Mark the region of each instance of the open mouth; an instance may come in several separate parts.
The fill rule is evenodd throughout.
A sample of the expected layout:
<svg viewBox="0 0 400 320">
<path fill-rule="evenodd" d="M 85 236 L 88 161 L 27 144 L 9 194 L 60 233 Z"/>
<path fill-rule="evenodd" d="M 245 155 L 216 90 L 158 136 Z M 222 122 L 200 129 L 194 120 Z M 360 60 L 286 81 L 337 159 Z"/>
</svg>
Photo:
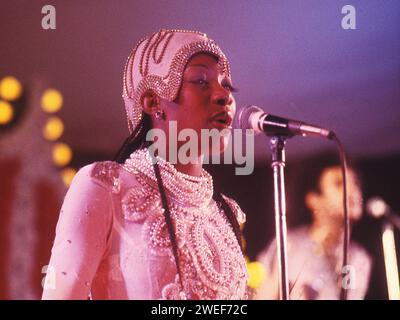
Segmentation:
<svg viewBox="0 0 400 320">
<path fill-rule="evenodd" d="M 212 123 L 216 124 L 219 127 L 227 128 L 231 128 L 232 123 L 233 121 L 233 117 L 227 112 L 220 112 L 211 118 Z"/>
</svg>

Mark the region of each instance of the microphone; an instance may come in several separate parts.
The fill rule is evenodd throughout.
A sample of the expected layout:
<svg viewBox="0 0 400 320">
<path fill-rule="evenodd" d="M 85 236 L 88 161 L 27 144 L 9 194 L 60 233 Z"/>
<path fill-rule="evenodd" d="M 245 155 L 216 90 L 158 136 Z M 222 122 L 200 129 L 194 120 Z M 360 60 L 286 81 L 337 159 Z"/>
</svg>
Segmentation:
<svg viewBox="0 0 400 320">
<path fill-rule="evenodd" d="M 331 131 L 317 126 L 308 124 L 301 121 L 293 120 L 272 115 L 265 112 L 260 108 L 254 105 L 245 106 L 239 113 L 238 118 L 238 126 L 242 129 L 253 129 L 257 133 L 263 132 L 269 136 L 274 136 L 278 135 L 290 137 L 295 135 L 321 137 L 331 139 L 336 135 Z"/>
<path fill-rule="evenodd" d="M 382 198 L 378 197 L 373 197 L 368 200 L 366 204 L 366 210 L 369 215 L 374 218 L 379 218 L 383 217 L 390 221 L 396 228 L 400 229 L 400 217 L 395 213 L 392 210 L 389 206 Z"/>
</svg>

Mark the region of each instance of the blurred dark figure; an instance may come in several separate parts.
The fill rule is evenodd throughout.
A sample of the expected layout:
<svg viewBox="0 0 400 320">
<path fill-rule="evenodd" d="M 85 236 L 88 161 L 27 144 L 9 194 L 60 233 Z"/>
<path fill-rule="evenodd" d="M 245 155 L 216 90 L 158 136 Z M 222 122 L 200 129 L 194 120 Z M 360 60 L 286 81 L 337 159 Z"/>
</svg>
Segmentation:
<svg viewBox="0 0 400 320">
<path fill-rule="evenodd" d="M 341 168 L 338 160 L 333 154 L 324 154 L 309 161 L 305 161 L 297 185 L 302 190 L 297 190 L 296 195 L 301 201 L 301 206 L 291 209 L 301 211 L 307 210 L 312 221 L 295 229 L 288 229 L 288 263 L 290 298 L 306 300 L 325 299 L 332 300 L 339 299 L 342 281 L 343 233 L 343 205 L 342 196 L 343 192 Z M 371 258 L 364 248 L 352 241 L 350 246 L 349 257 L 349 267 L 345 270 L 348 293 L 348 299 L 364 299 L 368 286 L 371 268 Z M 256 295 L 256 299 L 279 299 L 278 278 L 278 268 L 276 254 L 276 243 L 274 239 L 259 255 L 258 260 L 266 267 L 266 278 Z M 363 210 L 363 200 L 359 177 L 354 168 L 350 167 L 348 171 L 348 194 L 349 216 L 352 223 L 360 220 Z"/>
</svg>

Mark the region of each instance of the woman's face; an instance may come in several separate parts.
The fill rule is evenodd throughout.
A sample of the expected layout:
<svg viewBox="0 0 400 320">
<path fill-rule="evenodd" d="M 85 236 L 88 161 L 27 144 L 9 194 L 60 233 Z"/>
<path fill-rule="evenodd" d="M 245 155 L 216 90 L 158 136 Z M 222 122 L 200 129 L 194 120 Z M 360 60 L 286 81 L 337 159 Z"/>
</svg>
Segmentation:
<svg viewBox="0 0 400 320">
<path fill-rule="evenodd" d="M 184 71 L 181 87 L 177 99 L 173 102 L 167 102 L 164 106 L 168 121 L 176 121 L 178 134 L 184 129 L 192 129 L 196 132 L 198 139 L 198 145 L 201 146 L 201 129 L 216 129 L 219 133 L 224 129 L 230 133 L 232 121 L 236 108 L 235 101 L 232 92 L 234 91 L 231 81 L 220 69 L 217 58 L 209 54 L 204 53 L 200 53 L 193 56 L 189 61 Z M 220 136 L 220 150 L 209 150 L 206 152 L 222 152 L 226 147 L 229 140 L 229 134 Z M 178 142 L 178 146 L 183 144 L 186 142 Z"/>
</svg>

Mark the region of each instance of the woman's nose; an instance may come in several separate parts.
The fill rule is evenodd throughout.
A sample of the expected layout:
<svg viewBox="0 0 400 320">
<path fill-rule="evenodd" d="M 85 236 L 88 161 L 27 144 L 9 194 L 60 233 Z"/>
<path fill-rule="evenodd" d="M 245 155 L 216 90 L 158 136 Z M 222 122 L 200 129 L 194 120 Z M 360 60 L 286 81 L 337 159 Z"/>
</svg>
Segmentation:
<svg viewBox="0 0 400 320">
<path fill-rule="evenodd" d="M 219 84 L 217 84 L 213 94 L 212 100 L 214 100 L 212 102 L 220 106 L 229 106 L 232 104 L 233 100 L 229 90 L 225 89 L 224 87 Z"/>
</svg>

